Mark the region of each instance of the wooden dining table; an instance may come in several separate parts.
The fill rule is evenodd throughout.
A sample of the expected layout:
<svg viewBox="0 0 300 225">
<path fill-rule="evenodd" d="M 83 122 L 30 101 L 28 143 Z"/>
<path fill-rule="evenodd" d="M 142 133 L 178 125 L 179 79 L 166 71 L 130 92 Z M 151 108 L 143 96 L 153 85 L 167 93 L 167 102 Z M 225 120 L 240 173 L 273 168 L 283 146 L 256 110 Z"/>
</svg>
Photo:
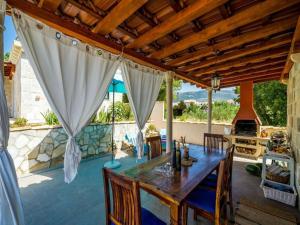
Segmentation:
<svg viewBox="0 0 300 225">
<path fill-rule="evenodd" d="M 176 171 L 172 177 L 168 177 L 154 169 L 154 168 L 165 164 L 171 160 L 171 154 L 169 153 L 143 163 L 124 171 L 124 175 L 139 181 L 141 188 L 155 196 L 170 206 L 170 223 L 173 225 L 178 225 L 182 223 L 181 214 L 182 203 L 187 196 L 199 183 L 219 166 L 221 160 L 225 158 L 225 153 L 221 151 L 208 152 L 201 149 L 194 149 L 189 151 L 189 155 L 198 160 L 191 165 L 193 166 L 187 167 L 182 166 L 180 172 Z"/>
</svg>

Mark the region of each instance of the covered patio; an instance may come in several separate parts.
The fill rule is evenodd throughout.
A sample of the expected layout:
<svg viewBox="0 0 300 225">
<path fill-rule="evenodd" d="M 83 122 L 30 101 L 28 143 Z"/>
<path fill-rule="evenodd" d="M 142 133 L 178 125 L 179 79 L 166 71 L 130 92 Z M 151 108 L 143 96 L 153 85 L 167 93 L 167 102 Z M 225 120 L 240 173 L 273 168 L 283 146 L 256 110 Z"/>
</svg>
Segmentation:
<svg viewBox="0 0 300 225">
<path fill-rule="evenodd" d="M 101 169 L 110 156 L 82 162 L 80 166 L 80 170 L 77 179 L 69 185 L 65 185 L 63 181 L 63 172 L 62 168 L 52 170 L 39 173 L 35 173 L 19 178 L 20 190 L 24 205 L 24 212 L 26 216 L 26 224 L 31 225 L 39 224 L 42 220 L 44 225 L 63 225 L 67 224 L 78 225 L 99 225 L 105 224 L 105 217 L 103 213 L 105 210 L 104 200 L 103 179 Z M 233 193 L 235 205 L 242 198 L 251 199 L 267 208 L 274 210 L 278 209 L 281 213 L 285 212 L 295 216 L 300 219 L 299 211 L 292 207 L 273 201 L 265 199 L 262 191 L 259 187 L 261 179 L 257 177 L 249 175 L 244 169 L 247 163 L 252 161 L 239 158 L 235 158 L 233 168 Z M 169 208 L 165 205 L 161 204 L 159 200 L 146 192 L 142 192 L 142 201 L 143 207 L 145 207 L 157 215 L 165 222 L 169 223 Z M 135 163 L 135 158 L 128 156 L 120 159 L 122 167 L 118 169 L 119 172 L 131 168 Z M 193 222 L 192 213 L 190 213 L 189 224 L 211 224 L 204 219 L 197 222 Z M 197 146 L 191 146 L 191 149 L 200 149 L 203 147 Z"/>
<path fill-rule="evenodd" d="M 64 161 L 64 171 L 60 168 L 26 176 L 19 178 L 20 196 L 14 167 L 6 148 L 9 132 L 5 95 L 0 85 L 2 107 L 1 115 L 0 152 L 4 170 L 0 173 L 5 179 L 1 180 L 3 189 L 0 196 L 6 196 L 7 204 L 1 207 L 1 211 L 10 215 L 6 217 L 0 217 L 0 221 L 9 221 L 7 225 L 39 224 L 50 225 L 70 224 L 74 225 L 105 224 L 105 200 L 101 169 L 108 157 L 82 162 L 77 171 L 81 158 L 81 151 L 74 138 L 87 123 L 100 105 L 116 70 L 120 67 L 123 74 L 130 104 L 135 116 L 138 129 L 137 140 L 137 151 L 139 160 L 128 156 L 120 159 L 122 167 L 116 171 L 123 172 L 137 163 L 141 164 L 147 160 L 143 154 L 143 130 L 153 108 L 164 75 L 167 84 L 166 157 L 169 157 L 173 148 L 173 109 L 173 79 L 179 79 L 208 90 L 208 110 L 207 133 L 212 133 L 212 92 L 224 87 L 243 86 L 241 96 L 247 96 L 253 99 L 252 84 L 273 80 L 289 83 L 288 98 L 288 122 L 287 127 L 296 160 L 296 187 L 299 188 L 299 163 L 300 112 L 297 98 L 300 94 L 299 84 L 300 44 L 300 0 L 267 0 L 263 1 L 249 0 L 168 1 L 148 0 L 94 1 L 54 0 L 7 0 L 5 12 L 13 17 L 16 28 L 26 54 L 28 54 L 41 86 L 50 104 L 67 133 L 68 139 Z M 233 164 L 232 187 L 234 203 L 244 198 L 255 200 L 256 204 L 274 210 L 282 211 L 299 219 L 299 213 L 296 209 L 264 198 L 259 186 L 261 179 L 248 175 L 244 170 L 245 163 L 236 157 Z M 189 188 L 182 187 L 177 193 L 180 197 L 170 193 L 164 198 L 170 203 L 170 208 L 152 195 L 163 192 L 158 188 L 149 194 L 141 190 L 141 205 L 153 213 L 166 224 L 181 224 L 181 209 L 183 201 L 197 184 L 187 179 L 177 182 Z M 211 162 L 212 168 L 204 173 L 192 174 L 197 181 L 208 176 L 223 163 L 225 154 Z M 255 121 L 260 125 L 253 109 L 253 102 L 243 101 L 244 109 L 239 116 L 243 119 L 253 112 Z M 190 145 L 190 151 L 205 153 L 201 146 Z M 198 223 L 189 213 L 188 224 Z M 145 182 L 145 187 L 153 184 Z M 187 177 L 192 180 L 188 173 Z"/>
</svg>

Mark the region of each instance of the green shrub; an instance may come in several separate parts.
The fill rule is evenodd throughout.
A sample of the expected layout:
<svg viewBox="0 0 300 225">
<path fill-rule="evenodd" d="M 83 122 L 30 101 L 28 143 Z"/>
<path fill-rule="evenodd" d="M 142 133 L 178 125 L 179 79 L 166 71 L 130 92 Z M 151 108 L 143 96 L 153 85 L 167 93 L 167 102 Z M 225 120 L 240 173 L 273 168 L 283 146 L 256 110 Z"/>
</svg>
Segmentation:
<svg viewBox="0 0 300 225">
<path fill-rule="evenodd" d="M 16 119 L 12 125 L 11 127 L 23 127 L 27 125 L 28 120 L 25 118 L 16 118 Z"/>
<path fill-rule="evenodd" d="M 115 104 L 115 110 L 114 108 L 115 114 L 115 121 L 130 121 L 134 120 L 134 116 L 131 110 L 129 103 L 117 102 Z M 111 116 L 112 114 L 112 104 L 109 108 L 108 112 Z"/>
<path fill-rule="evenodd" d="M 157 129 L 154 124 L 149 124 L 147 128 L 145 134 L 147 135 L 145 136 L 150 136 L 155 135 L 153 136 L 159 135 L 159 133 Z"/>
<path fill-rule="evenodd" d="M 187 107 L 186 104 L 182 101 L 181 100 L 178 104 L 173 107 L 173 114 L 176 118 L 178 116 L 182 116 L 182 115 L 184 111 L 184 109 L 185 111 Z"/>
<path fill-rule="evenodd" d="M 232 122 L 238 110 L 239 106 L 228 103 L 224 101 L 219 101 L 221 102 L 214 102 L 212 108 L 212 120 L 220 122 Z M 208 117 L 208 106 L 206 105 L 197 105 L 193 103 L 191 103 L 189 107 L 186 108 L 183 112 L 181 116 L 174 117 L 178 119 L 181 121 L 206 121 Z"/>
<path fill-rule="evenodd" d="M 58 125 L 60 124 L 57 117 L 54 112 L 48 110 L 47 112 L 43 114 L 44 113 L 41 113 L 45 120 L 45 123 L 48 125 Z"/>
<path fill-rule="evenodd" d="M 111 117 L 109 112 L 103 111 L 105 110 L 100 110 L 97 115 L 95 115 L 91 121 L 94 123 L 106 123 L 110 122 Z"/>
</svg>

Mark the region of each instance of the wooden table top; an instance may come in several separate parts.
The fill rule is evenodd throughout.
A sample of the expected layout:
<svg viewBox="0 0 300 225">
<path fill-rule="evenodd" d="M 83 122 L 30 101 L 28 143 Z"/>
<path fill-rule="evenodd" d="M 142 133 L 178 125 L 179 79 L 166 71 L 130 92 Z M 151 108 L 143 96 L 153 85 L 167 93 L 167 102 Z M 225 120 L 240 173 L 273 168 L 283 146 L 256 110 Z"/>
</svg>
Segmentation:
<svg viewBox="0 0 300 225">
<path fill-rule="evenodd" d="M 221 160 L 225 158 L 225 153 L 218 152 L 208 153 L 198 149 L 190 150 L 190 156 L 198 159 L 198 161 L 193 163 L 193 165 L 189 167 L 182 166 L 181 172 L 175 172 L 174 177 L 166 177 L 159 173 L 154 170 L 155 167 L 171 161 L 171 154 L 164 155 L 132 168 L 125 171 L 124 172 L 125 175 L 130 177 L 139 181 L 142 188 L 158 196 L 164 196 L 168 201 L 172 202 L 176 201 L 179 205 L 193 189 L 208 175 L 218 166 Z"/>
</svg>

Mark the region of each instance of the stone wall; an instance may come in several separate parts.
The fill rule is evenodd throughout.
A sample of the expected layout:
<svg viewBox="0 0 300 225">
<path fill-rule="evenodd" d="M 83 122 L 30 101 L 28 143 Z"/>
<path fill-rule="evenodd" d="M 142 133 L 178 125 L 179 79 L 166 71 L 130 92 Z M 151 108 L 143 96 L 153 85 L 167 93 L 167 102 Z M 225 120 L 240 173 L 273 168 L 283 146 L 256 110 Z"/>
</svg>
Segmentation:
<svg viewBox="0 0 300 225">
<path fill-rule="evenodd" d="M 13 90 L 12 91 L 13 85 L 12 86 L 13 82 L 13 81 L 8 78 L 10 77 L 4 76 L 4 88 L 7 101 L 8 110 L 9 112 L 9 116 L 12 116 L 12 108 Z"/>
<path fill-rule="evenodd" d="M 288 89 L 287 98 L 288 99 L 287 106 L 287 114 L 288 119 L 287 123 L 287 127 L 291 142 L 292 148 L 295 154 L 296 162 L 296 185 L 299 195 L 300 193 L 300 54 L 294 54 L 295 63 L 289 75 Z M 300 197 L 299 200 L 299 208 L 300 206 Z"/>
<path fill-rule="evenodd" d="M 63 162 L 66 142 L 68 137 L 63 128 L 59 127 L 54 128 L 47 126 L 42 127 L 32 128 L 19 130 L 17 129 L 11 130 L 10 135 L 8 149 L 12 157 L 18 174 L 22 174 L 56 166 Z M 111 125 L 93 124 L 84 128 L 76 137 L 76 141 L 82 152 L 82 158 L 97 156 L 106 153 L 111 142 Z"/>
</svg>

